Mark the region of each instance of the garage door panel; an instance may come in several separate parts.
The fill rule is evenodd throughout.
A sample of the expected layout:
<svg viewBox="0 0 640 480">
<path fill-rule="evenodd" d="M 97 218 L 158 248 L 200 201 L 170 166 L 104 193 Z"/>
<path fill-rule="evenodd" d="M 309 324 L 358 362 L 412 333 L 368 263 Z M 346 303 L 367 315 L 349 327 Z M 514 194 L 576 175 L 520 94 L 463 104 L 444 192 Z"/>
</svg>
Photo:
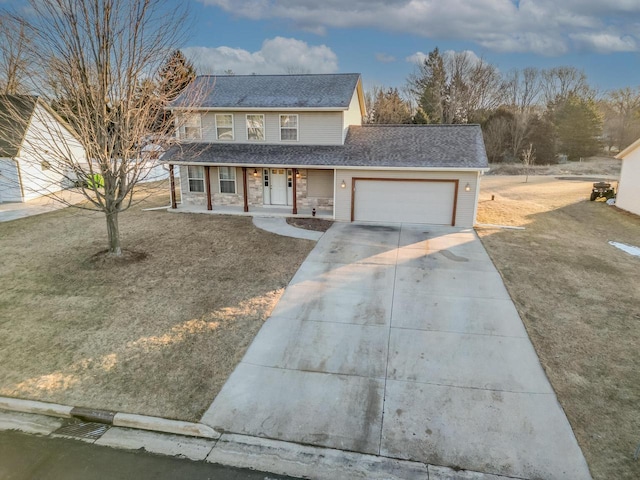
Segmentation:
<svg viewBox="0 0 640 480">
<path fill-rule="evenodd" d="M 455 182 L 414 181 L 400 180 L 366 180 L 356 179 L 354 195 L 354 221 L 417 223 L 451 225 L 454 207 Z"/>
</svg>

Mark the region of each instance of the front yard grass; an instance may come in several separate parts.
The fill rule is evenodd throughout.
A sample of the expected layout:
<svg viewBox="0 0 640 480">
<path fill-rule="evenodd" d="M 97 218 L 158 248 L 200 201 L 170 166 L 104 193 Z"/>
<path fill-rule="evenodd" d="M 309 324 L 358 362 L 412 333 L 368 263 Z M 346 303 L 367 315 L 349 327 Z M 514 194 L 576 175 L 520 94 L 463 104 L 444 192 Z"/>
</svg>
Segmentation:
<svg viewBox="0 0 640 480">
<path fill-rule="evenodd" d="M 629 255 L 608 244 L 610 240 L 640 246 L 640 218 L 599 202 L 589 202 L 591 181 L 562 181 L 549 177 L 530 177 L 529 183 L 523 183 L 524 177 L 483 177 L 482 182 L 478 218 L 479 223 L 525 226 L 524 231 L 479 229 L 478 233 L 501 274 L 522 318 L 547 374 L 568 417 L 595 479 L 640 479 L 640 462 L 632 458 L 640 440 L 640 258 Z"/>
<path fill-rule="evenodd" d="M 143 260 L 123 265 L 91 261 L 92 256 L 107 247 L 104 215 L 69 208 L 0 225 L 0 395 L 195 421 L 206 411 L 315 242 L 279 236 L 254 228 L 250 218 L 199 214 L 173 214 L 163 210 L 142 212 L 142 208 L 169 204 L 167 194 L 155 194 L 119 216 L 124 247 L 147 255 Z"/>
</svg>

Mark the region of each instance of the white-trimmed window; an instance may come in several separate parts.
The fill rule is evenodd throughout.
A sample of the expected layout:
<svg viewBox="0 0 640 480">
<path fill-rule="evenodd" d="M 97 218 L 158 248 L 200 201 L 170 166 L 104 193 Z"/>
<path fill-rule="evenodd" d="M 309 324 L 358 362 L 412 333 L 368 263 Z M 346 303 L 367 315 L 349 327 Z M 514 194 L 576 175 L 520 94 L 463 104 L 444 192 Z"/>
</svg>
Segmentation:
<svg viewBox="0 0 640 480">
<path fill-rule="evenodd" d="M 183 123 L 181 127 L 181 138 L 183 139 L 198 140 L 202 138 L 201 114 L 190 114 L 183 117 Z"/>
<path fill-rule="evenodd" d="M 234 140 L 233 114 L 215 114 L 216 136 L 217 140 L 230 141 Z"/>
<path fill-rule="evenodd" d="M 298 115 L 281 114 L 280 117 L 280 141 L 298 141 Z"/>
<path fill-rule="evenodd" d="M 250 141 L 265 141 L 264 119 L 264 115 L 260 114 L 252 114 L 246 115 L 247 131 L 247 139 Z"/>
<path fill-rule="evenodd" d="M 188 178 L 189 192 L 199 192 L 201 193 L 205 191 L 204 184 L 204 167 L 200 166 L 196 166 L 189 165 L 187 168 Z"/>
<path fill-rule="evenodd" d="M 233 194 L 236 193 L 236 172 L 235 167 L 219 167 L 218 169 L 219 177 L 220 193 L 229 193 Z"/>
</svg>

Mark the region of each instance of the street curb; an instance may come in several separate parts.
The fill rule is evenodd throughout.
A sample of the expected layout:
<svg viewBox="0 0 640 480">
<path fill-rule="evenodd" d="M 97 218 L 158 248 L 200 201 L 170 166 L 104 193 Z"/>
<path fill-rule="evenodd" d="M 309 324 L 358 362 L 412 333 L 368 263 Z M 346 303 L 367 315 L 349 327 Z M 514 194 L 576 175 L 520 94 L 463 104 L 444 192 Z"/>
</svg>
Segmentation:
<svg viewBox="0 0 640 480">
<path fill-rule="evenodd" d="M 164 418 L 133 414 L 121 413 L 116 413 L 113 419 L 112 425 L 115 426 L 162 432 L 211 439 L 216 439 L 220 438 L 221 434 L 205 424 L 180 421 L 164 419 Z"/>
<path fill-rule="evenodd" d="M 24 413 L 30 413 L 63 418 L 72 418 L 71 412 L 73 407 L 57 404 L 36 401 L 26 400 L 4 397 L 0 397 L 0 409 Z"/>
<path fill-rule="evenodd" d="M 340 450 L 331 448 L 229 433 L 220 433 L 201 424 L 174 421 L 141 415 L 115 414 L 110 428 L 98 439 L 75 438 L 98 446 L 130 450 L 142 450 L 160 455 L 176 457 L 240 468 L 247 468 L 267 473 L 320 480 L 333 480 L 337 478 L 347 478 L 355 480 L 404 480 L 408 479 L 453 480 L 524 480 L 511 477 L 438 466 L 416 461 Z M 71 437 L 56 433 L 64 423 L 58 416 L 52 414 L 51 404 L 0 397 L 0 406 L 11 407 L 0 411 L 0 430 L 16 430 L 31 434 L 67 438 Z M 108 412 L 78 408 L 76 412 L 87 420 L 94 414 L 103 419 Z M 175 430 L 179 423 L 181 432 L 150 431 L 141 427 L 171 428 Z M 73 407 L 56 405 L 58 413 L 71 412 Z M 26 404 L 33 413 L 24 413 L 16 410 Z M 217 438 L 201 437 L 212 432 Z M 126 428 L 115 423 L 131 425 L 136 428 Z M 190 430 L 193 425 L 206 428 Z M 67 414 L 65 418 L 81 418 Z"/>
<path fill-rule="evenodd" d="M 0 397 L 0 410 L 4 410 L 22 413 L 37 414 L 61 418 L 77 418 L 82 420 L 116 426 L 203 438 L 217 440 L 222 435 L 210 427 L 200 423 L 172 420 L 156 417 L 80 407 L 75 407 L 58 404 L 5 397 Z"/>
</svg>

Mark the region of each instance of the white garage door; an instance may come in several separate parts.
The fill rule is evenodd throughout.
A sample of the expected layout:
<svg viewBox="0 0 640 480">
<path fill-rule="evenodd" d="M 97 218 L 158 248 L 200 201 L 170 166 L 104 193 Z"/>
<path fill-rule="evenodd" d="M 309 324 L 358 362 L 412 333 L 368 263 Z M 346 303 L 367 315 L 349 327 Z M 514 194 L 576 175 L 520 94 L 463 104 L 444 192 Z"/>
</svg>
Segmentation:
<svg viewBox="0 0 640 480">
<path fill-rule="evenodd" d="M 455 182 L 451 181 L 436 182 L 432 181 L 409 181 L 356 179 L 354 197 L 354 211 L 353 220 L 358 221 L 418 223 L 448 225 L 452 225 L 454 210 Z"/>
</svg>

